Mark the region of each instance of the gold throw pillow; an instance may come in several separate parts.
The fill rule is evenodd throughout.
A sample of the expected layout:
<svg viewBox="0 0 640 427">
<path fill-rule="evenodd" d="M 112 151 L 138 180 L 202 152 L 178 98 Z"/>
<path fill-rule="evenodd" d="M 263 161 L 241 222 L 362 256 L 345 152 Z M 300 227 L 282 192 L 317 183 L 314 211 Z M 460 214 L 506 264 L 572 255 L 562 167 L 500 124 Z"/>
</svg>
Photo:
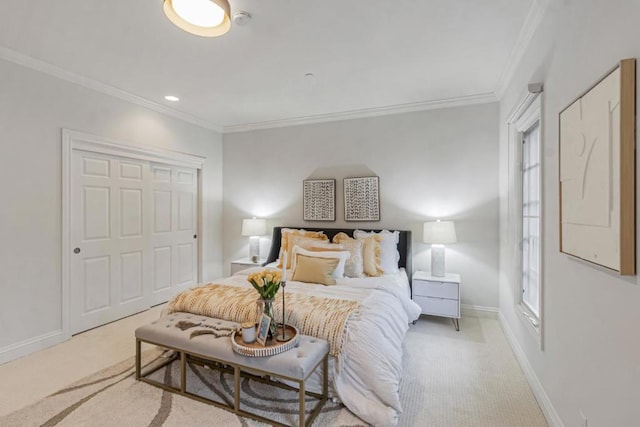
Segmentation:
<svg viewBox="0 0 640 427">
<path fill-rule="evenodd" d="M 281 246 L 277 268 L 282 268 L 284 252 L 285 250 L 288 255 L 287 264 L 286 268 L 290 270 L 292 263 L 292 250 L 294 245 L 289 237 L 293 236 L 297 236 L 320 241 L 329 242 L 328 237 L 321 231 L 317 232 L 307 231 L 303 229 L 289 229 L 285 228 L 281 230 Z"/>
<path fill-rule="evenodd" d="M 296 267 L 293 273 L 292 280 L 302 282 L 323 284 L 324 285 L 335 285 L 336 281 L 332 278 L 332 274 L 339 262 L 339 259 L 335 258 L 324 258 L 312 257 L 300 254 L 296 254 Z"/>
<path fill-rule="evenodd" d="M 352 278 L 364 277 L 363 252 L 363 242 L 359 240 L 351 238 L 345 232 L 340 232 L 333 237 L 333 242 L 342 246 L 350 253 L 350 257 L 347 260 L 345 266 L 345 276 Z"/>
<path fill-rule="evenodd" d="M 380 265 L 380 258 L 381 250 L 380 243 L 381 237 L 378 235 L 372 235 L 365 238 L 359 238 L 363 243 L 363 270 L 366 275 L 372 277 L 377 277 L 383 275 L 384 271 Z"/>
</svg>

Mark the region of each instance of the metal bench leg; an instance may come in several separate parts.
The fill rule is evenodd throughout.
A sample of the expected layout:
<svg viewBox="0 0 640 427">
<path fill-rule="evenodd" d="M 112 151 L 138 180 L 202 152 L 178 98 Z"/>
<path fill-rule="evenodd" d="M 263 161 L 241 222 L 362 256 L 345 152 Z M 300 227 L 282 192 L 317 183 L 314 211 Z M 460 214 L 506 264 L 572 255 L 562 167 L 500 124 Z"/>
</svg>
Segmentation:
<svg viewBox="0 0 640 427">
<path fill-rule="evenodd" d="M 138 339 L 136 339 L 136 380 L 140 380 L 141 376 L 141 341 Z"/>
<path fill-rule="evenodd" d="M 304 380 L 300 382 L 299 395 L 299 425 L 300 427 L 304 427 L 305 425 L 305 382 Z"/>
<path fill-rule="evenodd" d="M 186 356 L 185 352 L 180 352 L 180 360 L 181 358 L 180 367 L 180 378 L 181 376 L 180 389 L 183 394 L 184 393 L 186 392 Z"/>
<path fill-rule="evenodd" d="M 305 416 L 306 421 L 305 425 L 310 426 L 313 422 L 320 412 L 324 404 L 326 403 L 328 395 L 328 354 L 323 357 L 322 363 L 322 394 L 310 393 L 309 394 L 319 399 L 315 406 L 308 417 Z M 319 364 L 318 366 L 314 369 L 319 369 Z M 301 401 L 305 397 L 300 397 Z"/>
<path fill-rule="evenodd" d="M 328 368 L 329 370 L 328 363 L 328 354 L 324 356 L 323 365 L 323 393 L 322 391 L 323 400 L 327 401 L 326 400 L 328 396 Z"/>
<path fill-rule="evenodd" d="M 234 408 L 237 414 L 240 410 L 240 370 L 238 366 L 234 366 Z"/>
</svg>

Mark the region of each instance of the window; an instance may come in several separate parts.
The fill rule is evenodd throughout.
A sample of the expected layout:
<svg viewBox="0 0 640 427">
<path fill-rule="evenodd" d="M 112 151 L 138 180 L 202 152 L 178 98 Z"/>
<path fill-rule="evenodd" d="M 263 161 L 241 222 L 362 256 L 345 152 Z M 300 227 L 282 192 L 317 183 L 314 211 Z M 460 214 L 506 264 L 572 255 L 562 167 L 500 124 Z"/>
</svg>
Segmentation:
<svg viewBox="0 0 640 427">
<path fill-rule="evenodd" d="M 540 289 L 540 190 L 540 160 L 539 151 L 540 125 L 539 120 L 522 134 L 522 248 L 522 302 L 531 312 L 536 321 L 539 317 Z"/>
<path fill-rule="evenodd" d="M 543 222 L 542 213 L 542 145 L 541 98 L 539 91 L 528 94 L 509 117 L 509 159 L 510 181 L 508 201 L 509 207 L 509 242 L 517 249 L 510 257 L 514 266 L 513 284 L 515 293 L 515 308 L 521 319 L 537 340 L 542 348 L 542 281 L 542 242 L 541 238 Z"/>
</svg>

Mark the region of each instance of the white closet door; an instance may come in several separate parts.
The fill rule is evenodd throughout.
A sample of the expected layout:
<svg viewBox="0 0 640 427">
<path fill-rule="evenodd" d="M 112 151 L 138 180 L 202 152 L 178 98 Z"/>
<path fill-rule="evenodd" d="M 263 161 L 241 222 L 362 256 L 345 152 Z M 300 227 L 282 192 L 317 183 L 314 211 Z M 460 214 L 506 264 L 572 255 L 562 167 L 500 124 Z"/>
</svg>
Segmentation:
<svg viewBox="0 0 640 427">
<path fill-rule="evenodd" d="M 149 163 L 76 150 L 72 153 L 71 172 L 71 243 L 72 247 L 70 279 L 70 333 L 77 333 L 147 309 L 150 305 L 151 266 L 148 254 L 149 250 L 148 197 Z"/>
<path fill-rule="evenodd" d="M 198 197 L 197 170 L 188 168 L 151 163 L 152 208 L 151 219 L 151 252 L 152 274 L 152 304 L 155 305 L 168 300 L 177 293 L 197 284 L 197 262 L 198 256 L 197 233 L 197 201 Z"/>
</svg>

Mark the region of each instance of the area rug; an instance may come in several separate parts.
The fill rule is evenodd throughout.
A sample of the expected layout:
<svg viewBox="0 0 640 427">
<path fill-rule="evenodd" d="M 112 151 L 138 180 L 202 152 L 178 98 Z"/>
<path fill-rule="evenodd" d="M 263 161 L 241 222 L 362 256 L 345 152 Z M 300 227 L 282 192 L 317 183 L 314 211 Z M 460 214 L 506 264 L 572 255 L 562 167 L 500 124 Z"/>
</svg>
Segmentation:
<svg viewBox="0 0 640 427">
<path fill-rule="evenodd" d="M 405 341 L 404 376 L 399 388 L 403 410 L 397 425 L 402 427 L 547 427 L 546 421 L 496 319 L 463 317 L 459 333 L 453 328 L 450 319 L 423 318 L 410 328 Z M 86 378 L 32 405 L 0 419 L 1 427 L 46 426 L 74 427 L 92 426 L 152 427 L 241 426 L 250 427 L 264 425 L 253 420 L 239 417 L 228 411 L 175 394 L 135 380 L 134 363 L 132 359 Z M 297 426 L 297 394 L 252 381 L 244 379 L 241 384 L 243 399 L 241 405 L 249 410 Z M 191 365 L 187 371 L 187 383 L 196 386 L 199 394 L 232 401 L 233 376 Z M 342 405 L 328 401 L 312 426 L 351 427 L 366 425 Z M 176 383 L 180 375 L 175 365 L 171 371 L 157 371 L 158 378 Z M 159 352 L 153 349 L 144 354 L 147 363 L 157 359 Z"/>
<path fill-rule="evenodd" d="M 233 426 L 250 427 L 268 425 L 254 420 L 238 416 L 229 411 L 169 392 L 135 379 L 135 363 L 133 358 L 88 377 L 28 407 L 1 418 L 0 423 L 3 427 L 34 426 L 53 427 L 148 426 L 152 427 Z M 290 425 L 298 425 L 298 393 L 278 388 L 248 379 L 242 378 L 241 408 Z M 233 375 L 210 369 L 190 363 L 187 368 L 187 382 L 190 391 L 215 400 L 233 403 Z M 328 400 L 314 422 L 313 426 L 364 426 L 365 424 L 342 405 Z M 179 364 L 176 360 L 169 368 L 164 368 L 153 374 L 155 379 L 176 385 L 180 379 Z M 156 362 L 162 355 L 158 350 L 150 350 L 144 354 L 143 365 Z M 308 414 L 312 409 L 317 399 L 308 398 Z"/>
</svg>

